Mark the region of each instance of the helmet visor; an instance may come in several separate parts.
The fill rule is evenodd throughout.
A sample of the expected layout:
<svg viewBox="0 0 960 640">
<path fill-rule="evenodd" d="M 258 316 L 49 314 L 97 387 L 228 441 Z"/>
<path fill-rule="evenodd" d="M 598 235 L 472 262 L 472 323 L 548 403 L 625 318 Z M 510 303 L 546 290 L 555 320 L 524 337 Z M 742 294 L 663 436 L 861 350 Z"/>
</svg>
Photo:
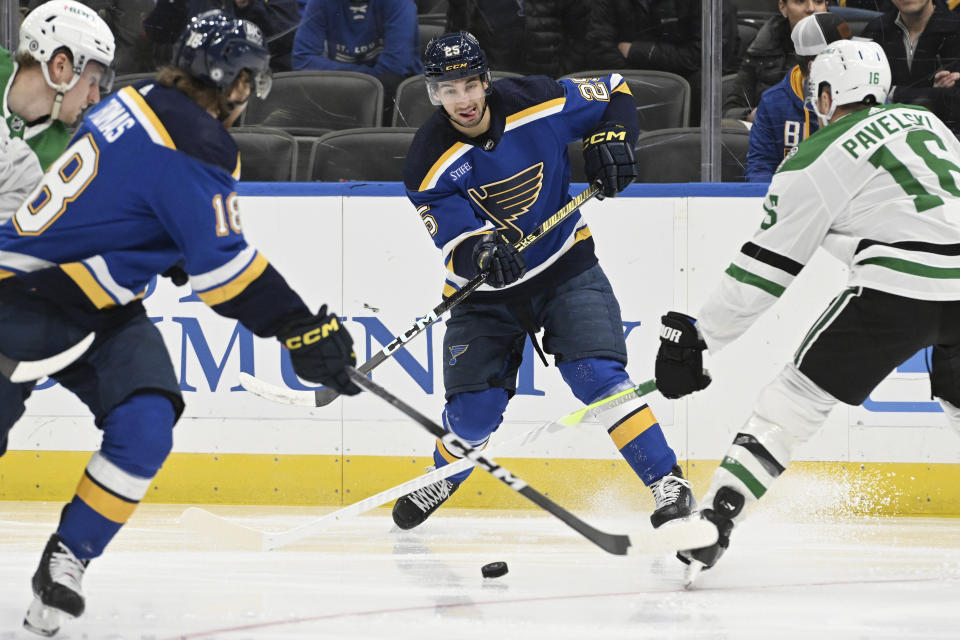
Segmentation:
<svg viewBox="0 0 960 640">
<path fill-rule="evenodd" d="M 112 90 L 115 79 L 115 71 L 111 66 L 104 69 L 99 82 L 99 88 L 101 95 L 109 94 Z"/>
<path fill-rule="evenodd" d="M 478 100 L 490 93 L 490 83 L 488 74 L 481 75 L 458 79 L 437 81 L 427 80 L 427 90 L 431 103 L 436 106 L 473 101 Z"/>
</svg>

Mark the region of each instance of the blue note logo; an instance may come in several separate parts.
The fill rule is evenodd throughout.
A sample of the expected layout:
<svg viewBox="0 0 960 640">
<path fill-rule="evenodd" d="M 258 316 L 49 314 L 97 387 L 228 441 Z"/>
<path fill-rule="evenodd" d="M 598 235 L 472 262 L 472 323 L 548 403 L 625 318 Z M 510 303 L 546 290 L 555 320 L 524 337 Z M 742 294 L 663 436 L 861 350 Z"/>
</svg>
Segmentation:
<svg viewBox="0 0 960 640">
<path fill-rule="evenodd" d="M 454 345 L 449 348 L 452 357 L 448 364 L 453 367 L 456 363 L 457 358 L 467 351 L 469 345 Z"/>
</svg>

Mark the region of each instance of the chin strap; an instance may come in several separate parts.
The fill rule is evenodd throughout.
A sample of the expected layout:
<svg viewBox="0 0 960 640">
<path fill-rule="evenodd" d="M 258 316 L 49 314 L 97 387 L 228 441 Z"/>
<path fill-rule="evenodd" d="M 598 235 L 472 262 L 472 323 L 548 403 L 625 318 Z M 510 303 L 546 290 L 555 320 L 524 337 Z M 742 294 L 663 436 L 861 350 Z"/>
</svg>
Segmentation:
<svg viewBox="0 0 960 640">
<path fill-rule="evenodd" d="M 51 121 L 58 119 L 60 112 L 64 95 L 64 91 L 58 89 L 54 99 L 50 116 Z"/>
</svg>

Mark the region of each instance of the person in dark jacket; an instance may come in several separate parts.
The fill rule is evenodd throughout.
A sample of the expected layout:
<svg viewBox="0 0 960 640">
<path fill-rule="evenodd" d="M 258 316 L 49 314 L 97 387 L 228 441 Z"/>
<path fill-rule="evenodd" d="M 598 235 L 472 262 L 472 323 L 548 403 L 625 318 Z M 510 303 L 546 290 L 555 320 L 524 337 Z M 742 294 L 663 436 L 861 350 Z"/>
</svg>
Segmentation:
<svg viewBox="0 0 960 640">
<path fill-rule="evenodd" d="M 666 71 L 685 77 L 691 84 L 691 105 L 699 105 L 702 17 L 699 0 L 593 0 L 587 40 L 592 46 L 589 56 L 592 69 L 636 69 Z M 722 22 L 722 62 L 724 74 L 735 70 L 737 45 L 736 9 L 732 2 L 724 2 Z M 696 125 L 699 115 L 699 108 L 692 110 L 692 124 Z"/>
<path fill-rule="evenodd" d="M 590 17 L 590 3 L 578 0 L 449 0 L 446 27 L 447 32 L 467 31 L 475 35 L 489 57 L 489 64 L 492 69 L 532 75 L 545 75 L 556 78 L 566 74 L 589 69 L 584 31 Z"/>
<path fill-rule="evenodd" d="M 732 88 L 723 98 L 724 117 L 753 122 L 756 107 L 764 91 L 780 82 L 788 71 L 798 63 L 790 36 L 791 31 L 801 19 L 812 14 L 827 11 L 827 0 L 778 0 L 778 7 L 781 15 L 770 18 L 759 31 L 745 53 Z"/>
<path fill-rule="evenodd" d="M 893 101 L 924 106 L 934 112 L 955 134 L 960 135 L 960 34 L 960 14 L 949 10 L 946 4 L 932 0 L 892 0 L 895 8 L 867 24 L 861 36 L 878 42 L 886 53 L 891 68 L 893 87 L 889 98 Z"/>
<path fill-rule="evenodd" d="M 190 18 L 213 9 L 221 10 L 229 16 L 251 21 L 259 27 L 264 35 L 270 55 L 270 66 L 273 71 L 289 71 L 291 67 L 291 54 L 294 38 L 300 19 L 297 0 L 157 0 L 155 9 L 144 19 L 144 30 L 148 39 L 159 44 L 171 44 L 177 40 Z"/>
</svg>

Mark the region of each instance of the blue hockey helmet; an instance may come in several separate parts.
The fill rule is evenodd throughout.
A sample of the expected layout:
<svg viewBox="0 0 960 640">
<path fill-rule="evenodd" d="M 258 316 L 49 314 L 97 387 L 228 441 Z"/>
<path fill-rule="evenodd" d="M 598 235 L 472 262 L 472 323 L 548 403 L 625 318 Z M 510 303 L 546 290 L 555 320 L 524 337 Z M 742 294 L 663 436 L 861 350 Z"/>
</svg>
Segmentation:
<svg viewBox="0 0 960 640">
<path fill-rule="evenodd" d="M 263 35 L 258 26 L 249 21 L 232 17 L 219 10 L 212 10 L 193 16 L 175 46 L 173 56 L 174 65 L 182 69 L 198 80 L 222 91 L 228 89 L 244 69 L 250 73 L 253 92 L 258 98 L 266 99 L 272 85 L 272 77 L 269 65 L 270 54 L 264 45 Z"/>
<path fill-rule="evenodd" d="M 440 83 L 478 76 L 481 82 L 484 92 L 489 93 L 490 87 L 490 76 L 487 58 L 475 36 L 465 31 L 449 33 L 433 38 L 427 45 L 424 53 L 425 76 L 430 97 L 432 104 L 439 105 L 443 102 L 437 90 Z"/>
</svg>

